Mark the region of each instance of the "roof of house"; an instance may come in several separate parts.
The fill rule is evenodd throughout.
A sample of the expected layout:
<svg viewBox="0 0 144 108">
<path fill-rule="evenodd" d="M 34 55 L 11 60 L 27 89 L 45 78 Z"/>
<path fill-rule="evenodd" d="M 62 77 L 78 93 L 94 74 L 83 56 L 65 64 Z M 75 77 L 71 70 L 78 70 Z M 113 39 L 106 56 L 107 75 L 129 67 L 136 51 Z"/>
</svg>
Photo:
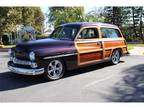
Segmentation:
<svg viewBox="0 0 144 108">
<path fill-rule="evenodd" d="M 72 23 L 67 23 L 60 25 L 63 26 L 79 26 L 77 27 L 86 26 L 102 26 L 115 27 L 117 28 L 117 26 L 112 24 L 105 23 L 97 22 L 76 22 Z"/>
</svg>

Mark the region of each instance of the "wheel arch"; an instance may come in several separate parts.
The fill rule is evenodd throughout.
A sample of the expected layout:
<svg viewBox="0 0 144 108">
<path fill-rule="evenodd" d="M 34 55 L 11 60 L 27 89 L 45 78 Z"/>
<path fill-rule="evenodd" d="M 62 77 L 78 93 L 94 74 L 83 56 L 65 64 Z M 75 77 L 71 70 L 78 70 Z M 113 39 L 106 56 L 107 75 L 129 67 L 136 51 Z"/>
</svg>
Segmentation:
<svg viewBox="0 0 144 108">
<path fill-rule="evenodd" d="M 112 49 L 112 51 L 111 56 L 112 54 L 115 50 L 118 50 L 120 52 L 120 56 L 122 56 L 123 53 L 122 48 L 116 48 Z"/>
</svg>

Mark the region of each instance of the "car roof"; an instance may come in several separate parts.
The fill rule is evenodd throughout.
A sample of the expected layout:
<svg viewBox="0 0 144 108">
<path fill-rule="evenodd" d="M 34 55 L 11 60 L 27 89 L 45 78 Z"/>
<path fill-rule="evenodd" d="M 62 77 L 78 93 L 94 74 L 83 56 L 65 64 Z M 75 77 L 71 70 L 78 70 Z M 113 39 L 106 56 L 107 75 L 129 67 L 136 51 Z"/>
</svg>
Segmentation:
<svg viewBox="0 0 144 108">
<path fill-rule="evenodd" d="M 116 25 L 112 24 L 105 23 L 97 22 L 76 22 L 72 23 L 67 23 L 60 25 L 63 26 L 75 26 L 79 27 L 88 26 L 101 26 L 99 27 L 103 26 L 110 27 L 118 28 Z"/>
</svg>

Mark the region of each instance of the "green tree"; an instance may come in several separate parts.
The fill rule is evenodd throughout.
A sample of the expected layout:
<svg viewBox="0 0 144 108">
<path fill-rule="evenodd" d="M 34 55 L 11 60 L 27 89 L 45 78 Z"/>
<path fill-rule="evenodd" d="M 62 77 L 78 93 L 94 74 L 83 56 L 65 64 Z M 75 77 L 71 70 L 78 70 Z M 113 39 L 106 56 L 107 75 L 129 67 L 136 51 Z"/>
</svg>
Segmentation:
<svg viewBox="0 0 144 108">
<path fill-rule="evenodd" d="M 3 33 L 7 32 L 11 32 L 15 30 L 15 25 L 19 22 L 20 18 L 19 12 L 18 12 L 16 7 L 0 7 L 0 43 L 2 43 L 2 37 Z"/>
<path fill-rule="evenodd" d="M 132 40 L 138 39 L 143 41 L 144 44 L 144 23 L 143 25 L 144 17 L 144 10 L 142 6 L 136 7 L 106 7 L 104 8 L 105 12 L 104 12 L 105 17 L 105 21 L 111 23 L 118 25 L 123 31 L 125 35 L 126 34 L 129 35 L 129 36 L 131 39 Z"/>
<path fill-rule="evenodd" d="M 57 26 L 63 23 L 74 22 L 80 22 L 84 21 L 84 8 L 82 7 L 50 7 L 49 10 L 49 12 L 47 16 L 49 20 L 49 23 L 53 24 L 51 25 Z"/>
<path fill-rule="evenodd" d="M 103 8 L 96 8 L 86 14 L 85 17 L 85 21 L 88 22 L 104 22 L 105 19 L 103 15 Z"/>
<path fill-rule="evenodd" d="M 40 8 L 41 7 L 23 7 L 21 8 L 22 14 L 22 24 L 26 26 L 26 25 L 30 25 L 33 26 L 38 33 L 41 33 L 42 27 L 43 29 L 44 21 L 44 16 Z"/>
<path fill-rule="evenodd" d="M 44 16 L 40 8 L 41 7 L 0 7 L 0 44 L 2 44 L 2 36 L 4 33 L 15 32 L 16 30 L 16 25 L 21 24 L 25 25 L 23 26 L 29 25 L 33 26 L 38 33 L 41 33 L 41 28 L 42 30 L 44 20 Z"/>
<path fill-rule="evenodd" d="M 143 7 L 131 7 L 132 13 L 132 18 L 133 26 L 133 30 L 135 34 L 135 36 L 140 38 L 143 42 L 144 44 L 144 37 L 143 33 L 144 33 L 143 29 L 144 25 L 143 26 L 144 15 L 144 11 Z"/>
<path fill-rule="evenodd" d="M 34 27 L 38 34 L 39 33 L 40 33 L 40 35 L 44 26 L 44 15 L 41 10 L 40 7 L 36 7 L 35 9 L 34 7 Z"/>
<path fill-rule="evenodd" d="M 34 21 L 33 23 L 34 19 L 34 9 L 31 7 L 21 7 L 22 15 L 22 23 L 24 26 L 29 25 L 33 25 Z"/>
<path fill-rule="evenodd" d="M 116 25 L 120 27 L 121 29 L 124 23 L 125 24 L 126 21 L 127 23 L 127 13 L 128 15 L 127 11 L 124 10 L 127 8 L 121 7 L 105 7 L 104 10 L 105 22 L 111 23 Z"/>
</svg>

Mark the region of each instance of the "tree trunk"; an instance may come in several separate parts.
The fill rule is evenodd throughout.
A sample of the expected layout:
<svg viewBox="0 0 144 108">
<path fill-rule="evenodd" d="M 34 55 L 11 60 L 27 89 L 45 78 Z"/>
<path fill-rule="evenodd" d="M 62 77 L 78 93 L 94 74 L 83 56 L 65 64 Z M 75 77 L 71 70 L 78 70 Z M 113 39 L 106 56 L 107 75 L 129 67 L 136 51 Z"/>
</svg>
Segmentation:
<svg viewBox="0 0 144 108">
<path fill-rule="evenodd" d="M 142 31 L 143 23 L 142 16 L 143 18 L 143 7 L 141 7 L 140 10 L 140 22 L 139 31 L 140 37 L 142 40 L 144 44 L 144 36 Z"/>
<path fill-rule="evenodd" d="M 133 27 L 134 33 L 136 37 L 138 36 L 136 32 L 135 19 L 134 17 L 135 13 L 135 9 L 136 8 L 132 7 L 132 17 L 133 21 L 132 19 L 133 23 Z"/>
</svg>

